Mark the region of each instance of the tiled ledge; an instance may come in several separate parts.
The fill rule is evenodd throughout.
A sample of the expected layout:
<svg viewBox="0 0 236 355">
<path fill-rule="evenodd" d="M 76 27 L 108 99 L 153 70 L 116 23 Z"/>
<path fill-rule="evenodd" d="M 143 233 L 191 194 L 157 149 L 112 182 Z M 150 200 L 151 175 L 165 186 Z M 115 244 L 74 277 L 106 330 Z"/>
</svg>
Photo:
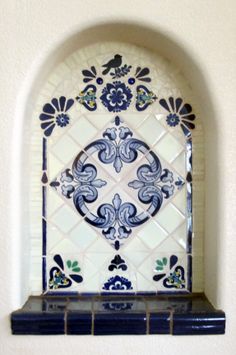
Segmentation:
<svg viewBox="0 0 236 355">
<path fill-rule="evenodd" d="M 136 334 L 140 335 L 153 334 L 192 335 L 224 334 L 225 328 L 225 315 L 223 311 L 215 310 L 203 294 L 195 294 L 188 296 L 122 296 L 62 297 L 47 296 L 37 297 L 30 297 L 22 309 L 12 313 L 11 318 L 12 333 L 18 335 L 57 335 L 61 334 L 76 335 L 125 335 Z"/>
</svg>

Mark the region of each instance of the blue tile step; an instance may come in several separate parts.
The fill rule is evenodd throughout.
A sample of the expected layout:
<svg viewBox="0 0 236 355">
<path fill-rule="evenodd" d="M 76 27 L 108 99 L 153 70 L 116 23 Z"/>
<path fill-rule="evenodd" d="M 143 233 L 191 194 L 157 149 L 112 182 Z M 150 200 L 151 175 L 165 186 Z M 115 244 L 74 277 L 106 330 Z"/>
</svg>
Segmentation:
<svg viewBox="0 0 236 355">
<path fill-rule="evenodd" d="M 160 334 L 183 335 L 195 335 L 224 334 L 225 330 L 225 315 L 223 311 L 217 310 L 210 304 L 204 294 L 190 294 L 192 295 L 160 296 L 141 295 L 137 296 L 80 296 L 76 297 L 52 296 L 31 296 L 22 308 L 16 311 L 11 314 L 11 322 L 12 334 L 19 335 L 59 335 L 63 334 L 74 335 L 131 335 Z"/>
</svg>

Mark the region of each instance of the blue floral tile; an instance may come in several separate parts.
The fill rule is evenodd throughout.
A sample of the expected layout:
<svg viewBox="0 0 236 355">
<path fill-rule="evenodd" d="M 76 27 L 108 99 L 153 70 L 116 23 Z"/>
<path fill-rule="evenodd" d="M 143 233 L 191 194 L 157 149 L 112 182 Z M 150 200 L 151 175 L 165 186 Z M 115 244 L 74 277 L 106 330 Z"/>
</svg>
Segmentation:
<svg viewBox="0 0 236 355">
<path fill-rule="evenodd" d="M 81 62 L 73 79 L 75 85 L 69 90 L 69 81 L 64 85 L 59 85 L 58 96 L 56 93 L 43 104 L 39 115 L 40 127 L 42 131 L 42 226 L 43 248 L 43 291 L 55 294 L 85 293 L 134 294 L 139 292 L 168 293 L 190 292 L 191 288 L 192 178 L 192 146 L 191 135 L 196 123 L 192 106 L 180 97 L 162 95 L 161 82 L 156 85 L 159 76 L 153 66 L 135 61 L 121 51 L 116 51 L 92 60 Z M 179 139 L 180 131 L 183 138 Z"/>
</svg>

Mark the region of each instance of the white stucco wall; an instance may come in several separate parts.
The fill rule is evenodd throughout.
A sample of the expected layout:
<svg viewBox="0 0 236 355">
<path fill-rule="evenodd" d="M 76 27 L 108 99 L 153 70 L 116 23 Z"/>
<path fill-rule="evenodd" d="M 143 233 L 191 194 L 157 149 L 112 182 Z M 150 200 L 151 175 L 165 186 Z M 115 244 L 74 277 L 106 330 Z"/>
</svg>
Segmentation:
<svg viewBox="0 0 236 355">
<path fill-rule="evenodd" d="M 1 11 L 0 18 L 0 56 L 1 118 L 0 122 L 1 164 L 0 184 L 1 194 L 1 209 L 0 220 L 1 224 L 0 257 L 1 270 L 0 277 L 1 286 L 0 297 L 0 355 L 20 354 L 24 355 L 71 354 L 106 354 L 123 355 L 136 354 L 149 355 L 159 353 L 181 355 L 190 353 L 194 355 L 211 353 L 231 355 L 235 354 L 235 345 L 236 317 L 235 313 L 236 298 L 234 294 L 236 283 L 235 257 L 236 249 L 235 231 L 236 227 L 236 121 L 235 117 L 236 67 L 236 2 L 232 0 L 144 0 L 119 0 L 115 2 L 104 0 L 95 1 L 89 0 L 39 0 L 0 0 Z M 9 314 L 18 307 L 21 299 L 19 291 L 24 280 L 19 278 L 18 247 L 24 248 L 23 237 L 17 228 L 20 214 L 13 206 L 20 198 L 17 188 L 20 164 L 16 165 L 10 163 L 19 150 L 20 141 L 18 132 L 21 125 L 21 117 L 27 91 L 37 73 L 39 67 L 59 44 L 77 32 L 97 23 L 106 23 L 107 21 L 122 22 L 132 21 L 152 28 L 169 37 L 178 44 L 191 56 L 201 72 L 207 86 L 207 95 L 203 92 L 200 96 L 205 113 L 209 111 L 205 126 L 207 145 L 206 158 L 212 168 L 207 172 L 206 225 L 206 248 L 208 260 L 206 264 L 206 291 L 211 300 L 226 312 L 227 318 L 226 336 L 186 337 L 155 336 L 99 337 L 71 337 L 67 336 L 47 337 L 19 337 L 10 335 Z M 210 97 L 212 104 L 207 103 L 206 97 Z"/>
</svg>

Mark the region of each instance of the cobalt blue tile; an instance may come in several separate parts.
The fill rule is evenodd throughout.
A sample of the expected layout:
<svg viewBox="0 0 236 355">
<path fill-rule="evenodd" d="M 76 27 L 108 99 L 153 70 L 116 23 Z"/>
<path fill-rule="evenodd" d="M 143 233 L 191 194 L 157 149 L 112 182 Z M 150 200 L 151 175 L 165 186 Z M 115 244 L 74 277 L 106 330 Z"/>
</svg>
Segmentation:
<svg viewBox="0 0 236 355">
<path fill-rule="evenodd" d="M 122 296 L 96 297 L 74 297 L 66 298 L 61 296 L 55 297 L 30 297 L 22 309 L 12 313 L 11 320 L 13 334 L 64 334 L 64 328 L 66 328 L 68 334 L 90 334 L 93 327 L 95 335 L 124 334 L 145 334 L 149 330 L 149 334 L 168 334 L 170 331 L 170 315 L 173 314 L 173 329 L 172 333 L 175 335 L 206 334 L 223 334 L 225 326 L 225 314 L 221 311 L 215 310 L 203 294 L 195 294 L 197 295 L 185 296 L 133 297 Z M 146 312 L 146 308 L 149 313 L 149 323 L 147 328 Z M 95 313 L 94 326 L 92 324 L 92 309 Z M 66 327 L 64 327 L 65 312 L 67 312 L 67 322 Z"/>
<path fill-rule="evenodd" d="M 173 314 L 173 335 L 200 335 L 221 334 L 225 334 L 225 316 L 224 312 L 220 311 L 208 313 L 189 313 Z"/>
<path fill-rule="evenodd" d="M 92 313 L 86 312 L 83 313 L 75 311 L 71 311 L 67 313 L 67 334 L 74 335 L 88 335 L 92 333 Z"/>
<path fill-rule="evenodd" d="M 57 293 L 57 297 L 30 297 L 23 307 L 24 311 L 28 312 L 29 311 L 36 312 L 45 311 L 49 311 L 49 312 L 53 311 L 57 312 L 58 311 L 64 311 L 66 308 L 67 303 L 67 299 L 64 297 L 58 296 L 58 294 Z"/>
<path fill-rule="evenodd" d="M 156 313 L 150 313 L 149 318 L 149 333 L 152 334 L 170 334 L 170 312 L 158 312 Z"/>
<path fill-rule="evenodd" d="M 112 313 L 127 312 L 146 313 L 146 306 L 142 298 L 138 297 L 123 297 L 125 296 L 117 297 L 112 296 L 108 297 L 103 297 L 97 300 L 95 300 L 94 304 L 94 308 L 95 312 L 103 312 L 107 311 Z"/>
<path fill-rule="evenodd" d="M 50 313 L 44 312 L 38 312 L 40 313 L 32 312 L 20 312 L 18 311 L 11 314 L 11 321 L 12 333 L 20 335 L 28 334 L 35 335 L 51 335 L 64 334 L 64 312 L 55 312 L 57 313 L 51 312 Z"/>
<path fill-rule="evenodd" d="M 138 335 L 146 334 L 147 329 L 146 320 L 146 314 L 144 313 L 97 313 L 94 319 L 94 335 L 129 335 L 140 334 Z"/>
<path fill-rule="evenodd" d="M 91 297 L 79 297 L 81 298 L 70 297 L 68 300 L 67 306 L 67 310 L 70 311 L 82 312 L 82 313 L 86 312 L 91 313 L 91 311 L 93 307 L 93 298 Z"/>
</svg>

